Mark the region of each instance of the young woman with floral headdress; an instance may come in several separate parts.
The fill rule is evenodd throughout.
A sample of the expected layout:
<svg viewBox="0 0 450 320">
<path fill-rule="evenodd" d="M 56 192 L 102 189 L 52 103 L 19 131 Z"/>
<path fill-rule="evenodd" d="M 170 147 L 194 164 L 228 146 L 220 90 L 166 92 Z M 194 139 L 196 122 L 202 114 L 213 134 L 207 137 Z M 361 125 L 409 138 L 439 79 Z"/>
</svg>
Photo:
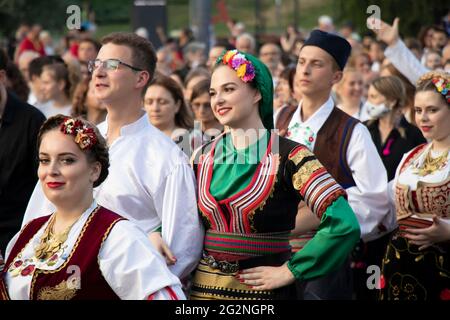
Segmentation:
<svg viewBox="0 0 450 320">
<path fill-rule="evenodd" d="M 57 115 L 48 119 L 43 125 L 38 136 L 39 164 L 38 175 L 45 195 L 57 208 L 53 214 L 32 220 L 10 241 L 6 251 L 4 270 L 0 274 L 0 299 L 28 300 L 115 299 L 180 299 L 185 298 L 178 278 L 170 273 L 162 257 L 156 253 L 144 233 L 138 227 L 111 211 L 98 205 L 93 197 L 93 188 L 101 184 L 108 175 L 109 161 L 108 150 L 105 141 L 95 127 L 84 120 Z"/>
<path fill-rule="evenodd" d="M 306 280 L 328 274 L 341 265 L 359 239 L 360 230 L 355 215 L 345 199 L 345 191 L 339 186 L 315 157 L 305 146 L 276 135 L 273 131 L 273 83 L 269 70 L 260 60 L 248 54 L 231 49 L 219 57 L 212 74 L 210 90 L 211 106 L 216 117 L 222 125 L 230 129 L 195 152 L 192 161 L 198 180 L 198 205 L 206 231 L 203 256 L 193 277 L 191 299 L 272 299 L 295 298 L 295 279 Z M 302 251 L 291 255 L 289 240 L 290 231 L 294 229 L 298 204 L 303 199 L 321 221 L 318 232 Z"/>
<path fill-rule="evenodd" d="M 399 228 L 393 234 L 384 257 L 381 284 L 381 300 L 450 300 L 450 294 L 450 218 L 450 125 L 450 74 L 432 71 L 425 74 L 418 80 L 415 97 L 415 119 L 423 135 L 431 142 L 416 147 L 404 156 L 397 170 L 394 180 L 395 203 Z"/>
</svg>

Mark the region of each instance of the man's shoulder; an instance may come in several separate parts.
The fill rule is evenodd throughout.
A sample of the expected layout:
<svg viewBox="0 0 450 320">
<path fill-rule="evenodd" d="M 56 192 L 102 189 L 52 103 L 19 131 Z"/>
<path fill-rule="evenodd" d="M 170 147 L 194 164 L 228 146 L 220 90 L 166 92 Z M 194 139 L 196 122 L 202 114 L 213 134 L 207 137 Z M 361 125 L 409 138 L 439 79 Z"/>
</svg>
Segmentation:
<svg viewBox="0 0 450 320">
<path fill-rule="evenodd" d="M 24 118 L 29 118 L 35 120 L 45 122 L 46 118 L 42 112 L 39 109 L 32 105 L 28 104 L 28 103 L 21 100 L 14 94 L 10 92 L 8 92 L 8 98 L 7 105 L 13 108 L 14 108 L 14 112 L 20 114 L 20 121 L 24 121 Z"/>
<path fill-rule="evenodd" d="M 188 160 L 184 152 L 167 136 L 156 128 L 150 126 L 146 127 L 137 134 L 131 135 L 129 136 L 130 142 L 127 148 L 135 149 L 140 155 L 156 165 L 158 164 L 162 167 L 172 167 L 180 163 L 187 164 Z"/>
</svg>

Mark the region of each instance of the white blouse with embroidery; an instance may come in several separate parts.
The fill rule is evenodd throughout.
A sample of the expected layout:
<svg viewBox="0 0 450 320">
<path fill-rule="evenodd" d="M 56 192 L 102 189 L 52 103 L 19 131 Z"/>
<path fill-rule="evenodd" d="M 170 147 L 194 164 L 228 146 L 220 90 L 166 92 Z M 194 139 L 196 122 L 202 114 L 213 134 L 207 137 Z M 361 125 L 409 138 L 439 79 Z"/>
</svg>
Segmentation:
<svg viewBox="0 0 450 320">
<path fill-rule="evenodd" d="M 420 154 L 400 172 L 406 159 L 414 149 L 406 153 L 403 157 L 397 169 L 395 177 L 391 182 L 390 191 L 390 197 L 392 202 L 395 203 L 395 189 L 397 185 L 405 186 L 411 191 L 416 191 L 420 185 L 442 183 L 449 180 L 450 176 L 450 151 L 447 156 L 447 162 L 439 169 L 429 174 L 422 176 L 417 174 L 417 168 L 422 167 L 424 161 L 431 147 L 431 142 L 420 152 Z M 432 216 L 430 215 L 429 217 L 422 215 L 419 217 L 416 215 L 411 216 L 432 221 Z M 440 154 L 431 150 L 431 155 L 434 159 Z M 450 223 L 450 219 L 443 219 L 443 221 Z M 450 198 L 446 200 L 450 203 Z"/>
<path fill-rule="evenodd" d="M 103 243 L 100 250 L 98 258 L 101 273 L 111 288 L 121 299 L 134 300 L 148 299 L 150 295 L 152 299 L 170 299 L 174 298 L 170 291 L 169 286 L 175 293 L 177 299 L 185 299 L 179 279 L 169 271 L 163 258 L 151 245 L 144 232 L 129 221 L 123 220 L 116 223 Z M 6 273 L 5 280 L 10 298 L 14 300 L 30 300 L 30 288 L 33 275 L 35 269 L 48 270 L 56 270 L 64 263 L 69 256 L 85 224 L 97 205 L 96 201 L 82 214 L 72 227 L 65 242 L 59 251 L 53 256 L 44 261 L 38 261 L 35 255 L 34 248 L 39 244 L 41 236 L 45 230 L 50 220 L 46 222 L 32 238 L 19 255 L 15 257 Z M 7 259 L 20 233 L 17 233 L 7 246 L 5 260 Z"/>
</svg>

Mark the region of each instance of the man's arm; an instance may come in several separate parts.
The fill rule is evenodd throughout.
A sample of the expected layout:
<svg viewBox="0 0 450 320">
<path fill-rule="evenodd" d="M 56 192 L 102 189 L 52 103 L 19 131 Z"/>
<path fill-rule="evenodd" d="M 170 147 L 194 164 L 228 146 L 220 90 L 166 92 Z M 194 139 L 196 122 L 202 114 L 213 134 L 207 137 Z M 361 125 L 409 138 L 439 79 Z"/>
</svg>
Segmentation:
<svg viewBox="0 0 450 320">
<path fill-rule="evenodd" d="M 162 236 L 164 241 L 168 245 L 176 259 L 176 263 L 169 267 L 171 271 L 181 279 L 182 279 L 194 270 L 200 259 L 203 246 L 204 231 L 199 216 L 197 208 L 195 178 L 192 170 L 187 163 L 178 164 L 167 177 L 164 185 L 158 190 L 155 201 L 156 206 L 162 222 Z"/>
<path fill-rule="evenodd" d="M 361 228 L 361 236 L 364 241 L 368 241 L 376 239 L 381 236 L 378 228 L 389 216 L 392 212 L 389 205 L 388 194 L 388 186 L 386 169 L 383 164 L 369 133 L 368 129 L 363 124 L 359 124 L 354 128 L 347 152 L 347 160 L 356 186 L 346 189 L 349 203 L 355 213 Z"/>
<path fill-rule="evenodd" d="M 374 26 L 372 30 L 376 34 L 378 39 L 384 42 L 388 45 L 384 53 L 386 57 L 414 86 L 421 75 L 429 71 L 426 67 L 425 68 L 414 55 L 406 46 L 399 36 L 398 26 L 399 22 L 399 18 L 395 18 L 392 26 L 381 20 L 373 18 L 368 18 L 368 24 Z"/>
</svg>

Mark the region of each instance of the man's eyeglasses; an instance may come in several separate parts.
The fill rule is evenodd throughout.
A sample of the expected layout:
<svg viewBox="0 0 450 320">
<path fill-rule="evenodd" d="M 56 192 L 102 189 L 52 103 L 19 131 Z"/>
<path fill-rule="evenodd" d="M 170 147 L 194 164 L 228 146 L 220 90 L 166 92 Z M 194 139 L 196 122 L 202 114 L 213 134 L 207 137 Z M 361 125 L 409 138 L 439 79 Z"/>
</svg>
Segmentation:
<svg viewBox="0 0 450 320">
<path fill-rule="evenodd" d="M 118 69 L 120 65 L 123 65 L 135 71 L 143 71 L 143 70 L 132 66 L 117 59 L 108 59 L 104 61 L 98 60 L 100 59 L 96 59 L 88 62 L 88 71 L 92 73 L 95 70 L 101 66 L 107 70 L 109 70 L 114 71 Z"/>
</svg>

